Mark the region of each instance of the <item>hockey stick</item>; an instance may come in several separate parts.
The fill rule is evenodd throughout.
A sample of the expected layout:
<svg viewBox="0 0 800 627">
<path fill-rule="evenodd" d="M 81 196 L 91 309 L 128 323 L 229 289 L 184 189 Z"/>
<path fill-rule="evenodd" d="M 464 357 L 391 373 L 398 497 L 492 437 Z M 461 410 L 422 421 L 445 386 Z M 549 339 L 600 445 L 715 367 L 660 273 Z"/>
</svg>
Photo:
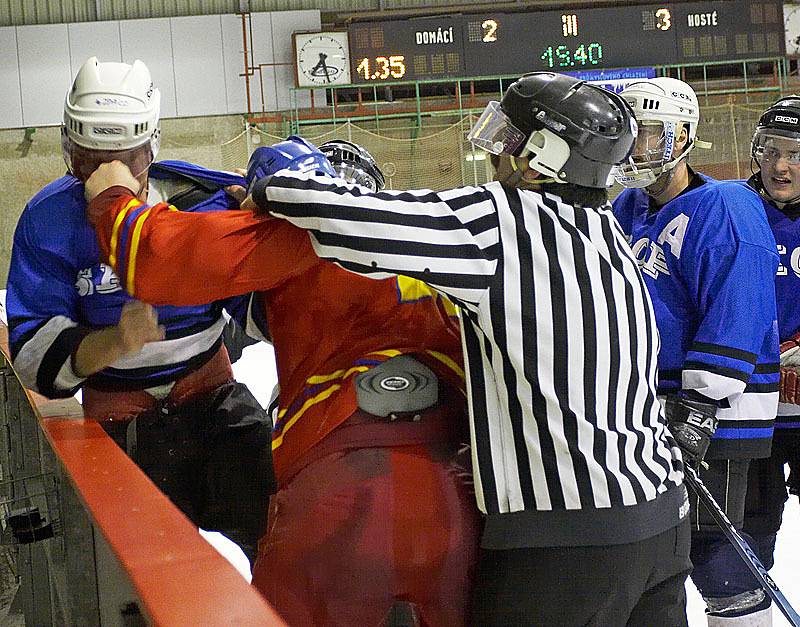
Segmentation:
<svg viewBox="0 0 800 627">
<path fill-rule="evenodd" d="M 800 627 L 800 616 L 779 589 L 763 565 L 745 540 L 735 528 L 719 505 L 702 482 L 694 468 L 686 465 L 684 471 L 687 481 L 728 539 L 742 560 L 752 573 L 760 585 L 778 607 L 793 627 Z"/>
</svg>

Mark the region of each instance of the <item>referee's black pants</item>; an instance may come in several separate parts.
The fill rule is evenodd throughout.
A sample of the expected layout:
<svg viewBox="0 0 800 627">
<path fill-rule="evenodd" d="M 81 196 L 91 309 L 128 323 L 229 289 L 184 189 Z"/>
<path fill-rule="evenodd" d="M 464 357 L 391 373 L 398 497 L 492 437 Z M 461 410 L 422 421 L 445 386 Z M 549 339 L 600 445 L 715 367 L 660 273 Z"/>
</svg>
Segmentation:
<svg viewBox="0 0 800 627">
<path fill-rule="evenodd" d="M 688 517 L 676 527 L 646 540 L 628 544 L 605 546 L 524 548 L 504 550 L 482 549 L 475 580 L 471 624 L 480 626 L 605 627 L 687 627 L 685 581 L 691 570 L 689 557 L 690 530 Z"/>
</svg>

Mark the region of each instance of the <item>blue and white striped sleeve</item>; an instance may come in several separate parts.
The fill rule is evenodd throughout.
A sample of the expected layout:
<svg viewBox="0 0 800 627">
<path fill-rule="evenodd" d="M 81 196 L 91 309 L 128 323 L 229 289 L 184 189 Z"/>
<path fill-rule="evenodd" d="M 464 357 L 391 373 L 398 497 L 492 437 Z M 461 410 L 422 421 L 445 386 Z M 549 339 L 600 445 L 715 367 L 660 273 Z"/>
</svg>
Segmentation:
<svg viewBox="0 0 800 627">
<path fill-rule="evenodd" d="M 83 339 L 92 330 L 77 321 L 77 292 L 74 284 L 75 276 L 67 262 L 52 251 L 38 243 L 34 226 L 23 213 L 15 233 L 7 287 L 7 308 L 10 350 L 14 368 L 24 385 L 29 388 L 51 398 L 72 396 L 84 380 L 73 370 L 72 357 Z"/>
<path fill-rule="evenodd" d="M 765 339 L 774 333 L 776 314 L 774 283 L 777 256 L 763 247 L 739 241 L 738 246 L 720 246 L 706 251 L 693 279 L 696 285 L 701 316 L 693 343 L 688 349 L 683 369 L 683 390 L 692 390 L 716 401 L 737 398 L 758 373 L 756 367 L 762 355 Z"/>
</svg>

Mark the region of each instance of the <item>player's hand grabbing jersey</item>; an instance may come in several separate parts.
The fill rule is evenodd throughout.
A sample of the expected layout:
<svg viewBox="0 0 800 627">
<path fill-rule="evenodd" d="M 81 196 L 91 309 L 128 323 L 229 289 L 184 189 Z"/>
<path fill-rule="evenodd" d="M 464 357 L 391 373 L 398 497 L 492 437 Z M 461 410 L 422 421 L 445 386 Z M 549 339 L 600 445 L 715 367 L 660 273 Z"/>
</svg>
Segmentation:
<svg viewBox="0 0 800 627">
<path fill-rule="evenodd" d="M 165 203 L 147 206 L 134 199 L 125 188 L 111 188 L 92 201 L 92 208 L 103 207 L 96 229 L 104 255 L 136 297 L 149 302 L 187 305 L 254 290 L 266 316 L 275 351 L 280 392 L 280 407 L 273 438 L 274 462 L 278 480 L 285 480 L 312 446 L 345 420 L 357 409 L 353 380 L 356 375 L 396 355 L 411 352 L 453 385 L 464 386 L 460 337 L 453 306 L 419 282 L 401 277 L 378 281 L 358 277 L 316 257 L 307 233 L 285 222 L 240 211 L 209 214 L 188 214 L 172 211 Z"/>
</svg>

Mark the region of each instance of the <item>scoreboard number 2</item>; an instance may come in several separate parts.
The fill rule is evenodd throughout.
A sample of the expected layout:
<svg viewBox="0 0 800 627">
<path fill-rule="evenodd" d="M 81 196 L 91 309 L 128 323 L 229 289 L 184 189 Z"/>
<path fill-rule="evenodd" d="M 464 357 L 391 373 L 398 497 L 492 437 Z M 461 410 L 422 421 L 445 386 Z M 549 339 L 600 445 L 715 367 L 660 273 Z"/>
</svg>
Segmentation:
<svg viewBox="0 0 800 627">
<path fill-rule="evenodd" d="M 481 25 L 484 30 L 482 41 L 488 43 L 497 41 L 497 36 L 498 22 L 493 19 L 486 19 Z"/>
</svg>

